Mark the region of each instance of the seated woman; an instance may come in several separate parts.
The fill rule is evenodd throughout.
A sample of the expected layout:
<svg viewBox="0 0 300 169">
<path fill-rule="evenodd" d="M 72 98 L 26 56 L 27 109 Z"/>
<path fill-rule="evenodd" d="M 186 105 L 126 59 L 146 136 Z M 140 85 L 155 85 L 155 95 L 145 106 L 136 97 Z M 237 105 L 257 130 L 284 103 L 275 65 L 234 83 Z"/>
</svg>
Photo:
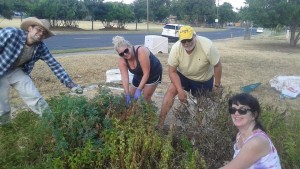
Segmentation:
<svg viewBox="0 0 300 169">
<path fill-rule="evenodd" d="M 244 93 L 238 94 L 229 99 L 228 105 L 232 120 L 234 124 L 239 130 L 236 137 L 236 141 L 234 145 L 234 155 L 233 160 L 229 162 L 226 166 L 222 167 L 222 169 L 272 169 L 281 169 L 280 159 L 274 146 L 270 138 L 266 133 L 260 122 L 258 121 L 261 111 L 260 106 L 258 100 L 249 94 Z"/>
<path fill-rule="evenodd" d="M 115 36 L 112 40 L 113 45 L 114 43 L 114 48 L 118 53 L 120 57 L 119 60 L 119 67 L 121 74 L 122 82 L 126 96 L 126 104 L 129 105 L 131 101 L 131 96 L 133 96 L 134 100 L 138 100 L 141 95 L 142 91 L 145 99 L 149 103 L 153 94 L 159 83 L 161 83 L 162 77 L 162 66 L 158 58 L 153 54 L 145 47 L 136 45 L 135 47 L 129 42 L 120 36 Z M 134 75 L 132 80 L 132 84 L 129 88 L 129 79 L 128 70 Z"/>
</svg>

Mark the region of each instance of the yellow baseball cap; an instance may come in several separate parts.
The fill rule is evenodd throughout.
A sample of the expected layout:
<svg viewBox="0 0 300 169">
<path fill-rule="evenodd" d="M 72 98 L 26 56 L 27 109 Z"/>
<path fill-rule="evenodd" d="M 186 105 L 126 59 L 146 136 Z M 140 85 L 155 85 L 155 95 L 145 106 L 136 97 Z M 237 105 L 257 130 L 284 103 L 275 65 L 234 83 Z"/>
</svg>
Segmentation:
<svg viewBox="0 0 300 169">
<path fill-rule="evenodd" d="M 190 26 L 182 26 L 179 31 L 179 40 L 188 39 L 192 39 L 194 33 L 194 29 Z"/>
</svg>

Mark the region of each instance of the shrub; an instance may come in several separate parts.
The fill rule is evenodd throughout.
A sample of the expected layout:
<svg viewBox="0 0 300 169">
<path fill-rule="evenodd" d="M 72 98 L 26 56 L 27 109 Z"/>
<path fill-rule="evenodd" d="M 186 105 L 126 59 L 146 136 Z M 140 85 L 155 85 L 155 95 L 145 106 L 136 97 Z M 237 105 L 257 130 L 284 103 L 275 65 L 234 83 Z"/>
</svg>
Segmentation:
<svg viewBox="0 0 300 169">
<path fill-rule="evenodd" d="M 58 155 L 64 151 L 74 150 L 75 148 L 84 146 L 87 141 L 92 141 L 94 145 L 99 145 L 101 141 L 98 137 L 102 129 L 102 122 L 104 118 L 104 114 L 99 111 L 97 103 L 93 100 L 89 101 L 84 97 L 62 95 L 60 96 L 54 97 L 49 100 L 49 103 L 53 112 L 47 116 L 50 121 L 54 136 L 56 144 L 56 148 Z"/>
<path fill-rule="evenodd" d="M 169 131 L 160 131 L 156 129 L 157 119 L 157 109 L 153 104 L 149 104 L 144 101 L 135 102 L 128 107 L 125 106 L 125 97 L 121 95 L 115 95 L 105 88 L 100 88 L 98 96 L 90 100 L 83 97 L 64 95 L 51 98 L 48 102 L 53 112 L 40 118 L 30 112 L 21 112 L 13 119 L 11 124 L 0 127 L 0 168 L 55 168 L 59 169 L 68 168 L 72 169 L 83 168 L 158 168 L 179 168 L 196 169 L 217 168 L 223 166 L 223 162 L 232 160 L 234 138 L 238 130 L 233 126 L 230 116 L 227 112 L 227 102 L 230 94 L 226 94 L 217 96 L 211 93 L 204 93 L 201 97 L 190 98 L 188 103 L 180 105 L 174 112 L 177 119 L 182 122 L 180 127 L 171 124 Z M 279 112 L 272 107 L 263 107 L 262 122 L 272 139 L 279 153 L 283 168 L 299 168 L 300 164 L 299 156 L 300 138 L 299 132 L 300 126 L 300 114 L 294 111 Z"/>
<path fill-rule="evenodd" d="M 188 104 L 181 104 L 175 111 L 175 116 L 182 124 L 181 128 L 177 128 L 177 136 L 181 135 L 185 135 L 192 144 L 194 149 L 197 149 L 204 158 L 208 168 L 218 168 L 222 166 L 224 162 L 231 160 L 233 155 L 233 145 L 235 140 L 235 136 L 238 131 L 233 125 L 230 115 L 227 112 L 228 105 L 227 104 L 231 93 L 217 96 L 212 93 L 202 93 L 201 96 L 195 98 L 190 96 Z M 300 137 L 299 133 L 300 127 L 300 114 L 295 110 L 287 110 L 283 112 L 278 111 L 276 107 L 270 106 L 262 105 L 261 121 L 267 132 L 271 138 L 277 150 L 280 157 L 282 168 L 290 169 L 291 168 L 300 168 L 300 149 L 298 148 L 300 145 Z"/>
<path fill-rule="evenodd" d="M 276 148 L 280 157 L 282 167 L 287 169 L 292 168 L 300 168 L 300 157 L 299 159 L 300 151 L 299 147 L 300 145 L 300 137 L 299 133 L 300 129 L 300 116 L 298 111 L 292 110 L 287 110 L 283 112 L 278 111 L 277 109 L 271 106 L 266 106 L 263 108 L 262 119 L 262 123 L 268 133 L 271 137 L 272 141 Z"/>
<path fill-rule="evenodd" d="M 237 130 L 233 125 L 230 117 L 227 112 L 227 102 L 230 95 L 228 94 L 223 96 L 221 95 L 216 95 L 210 91 L 206 93 L 202 93 L 197 97 L 189 96 L 188 103 L 179 105 L 181 106 L 174 111 L 176 119 L 182 123 L 181 128 L 177 128 L 177 135 L 181 135 L 186 136 L 188 140 L 192 143 L 194 149 L 196 149 L 204 158 L 206 162 L 207 168 L 218 168 L 223 166 L 224 161 L 228 161 L 232 159 L 233 153 L 233 146 L 234 140 Z"/>
<path fill-rule="evenodd" d="M 31 112 L 25 112 L 20 112 L 17 117 L 13 119 L 12 123 L 7 125 L 0 128 L 0 164 L 1 168 L 28 168 L 31 166 L 35 166 L 38 168 L 45 168 L 46 164 L 45 157 L 53 153 L 54 146 L 50 143 L 52 142 L 51 131 L 44 122 L 39 119 L 36 115 Z"/>
</svg>

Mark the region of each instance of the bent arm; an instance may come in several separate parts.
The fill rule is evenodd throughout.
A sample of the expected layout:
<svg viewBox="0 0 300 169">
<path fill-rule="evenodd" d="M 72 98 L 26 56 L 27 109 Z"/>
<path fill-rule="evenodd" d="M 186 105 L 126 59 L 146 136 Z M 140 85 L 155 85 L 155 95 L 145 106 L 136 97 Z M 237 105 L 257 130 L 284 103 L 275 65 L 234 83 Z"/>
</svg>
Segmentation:
<svg viewBox="0 0 300 169">
<path fill-rule="evenodd" d="M 142 71 L 143 71 L 143 75 L 140 83 L 138 87 L 138 88 L 142 90 L 144 87 L 149 78 L 150 74 L 150 51 L 144 47 L 140 47 L 138 53 L 138 57 Z"/>
<path fill-rule="evenodd" d="M 256 162 L 261 158 L 264 156 L 265 156 L 271 151 L 270 148 L 268 140 L 264 139 L 266 138 L 258 137 L 254 137 L 245 144 L 243 146 L 237 156 L 225 166 L 220 169 L 243 169 L 251 167 Z"/>
<path fill-rule="evenodd" d="M 122 84 L 124 89 L 124 91 L 126 95 L 130 94 L 129 91 L 129 77 L 128 70 L 125 60 L 123 58 L 119 58 L 119 67 L 121 75 Z"/>
<path fill-rule="evenodd" d="M 174 85 L 176 87 L 177 91 L 182 90 L 181 80 L 180 79 L 178 73 L 177 75 L 177 71 L 176 67 L 170 66 L 169 67 L 169 76 L 171 81 Z"/>
<path fill-rule="evenodd" d="M 176 67 L 170 66 L 169 64 L 169 76 L 171 81 L 175 87 L 178 93 L 178 97 L 181 102 L 185 102 L 186 100 L 186 94 L 181 84 L 181 81 L 179 75 L 178 75 Z"/>
<path fill-rule="evenodd" d="M 217 87 L 219 87 L 221 84 L 222 68 L 222 65 L 220 59 L 219 61 L 214 67 L 214 85 Z"/>
</svg>

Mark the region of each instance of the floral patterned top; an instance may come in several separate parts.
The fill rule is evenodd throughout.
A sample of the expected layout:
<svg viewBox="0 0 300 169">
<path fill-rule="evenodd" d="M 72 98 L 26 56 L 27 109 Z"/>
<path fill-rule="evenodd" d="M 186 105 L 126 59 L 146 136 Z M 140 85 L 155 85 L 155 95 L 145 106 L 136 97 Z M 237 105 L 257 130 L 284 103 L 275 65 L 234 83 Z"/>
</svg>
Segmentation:
<svg viewBox="0 0 300 169">
<path fill-rule="evenodd" d="M 260 130 L 256 130 L 251 136 L 245 140 L 243 144 L 245 144 L 251 139 L 256 136 L 262 136 L 266 138 L 269 142 L 270 147 L 271 149 L 270 153 L 265 156 L 261 158 L 252 165 L 249 169 L 281 169 L 281 166 L 279 157 L 276 149 L 268 135 L 264 132 Z M 233 158 L 235 158 L 239 152 L 240 150 L 239 148 L 238 150 L 236 143 L 234 146 L 234 154 Z M 239 133 L 238 136 L 239 138 Z"/>
</svg>

